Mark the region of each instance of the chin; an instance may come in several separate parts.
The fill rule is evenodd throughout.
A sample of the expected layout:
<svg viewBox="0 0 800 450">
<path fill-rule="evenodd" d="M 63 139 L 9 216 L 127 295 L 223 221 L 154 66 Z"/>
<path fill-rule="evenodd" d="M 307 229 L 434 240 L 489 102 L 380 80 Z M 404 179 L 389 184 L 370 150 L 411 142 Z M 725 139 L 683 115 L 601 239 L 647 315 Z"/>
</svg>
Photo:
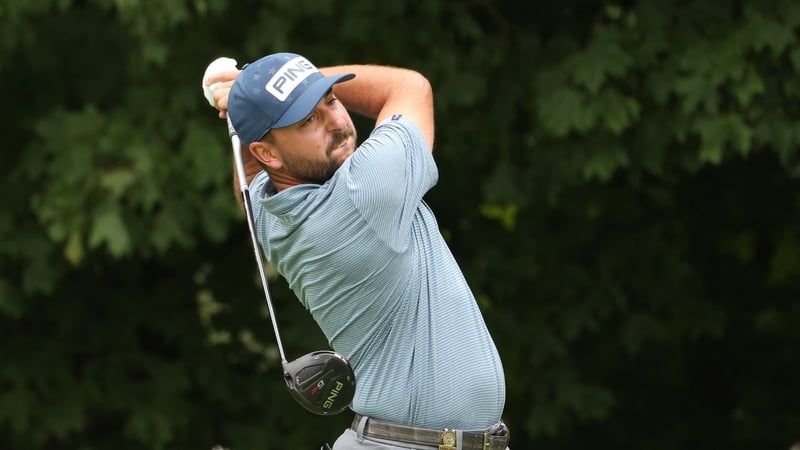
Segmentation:
<svg viewBox="0 0 800 450">
<path fill-rule="evenodd" d="M 346 149 L 348 150 L 344 150 L 339 158 L 337 158 L 337 166 L 341 166 L 344 162 L 348 158 L 355 152 L 352 150 Z"/>
</svg>

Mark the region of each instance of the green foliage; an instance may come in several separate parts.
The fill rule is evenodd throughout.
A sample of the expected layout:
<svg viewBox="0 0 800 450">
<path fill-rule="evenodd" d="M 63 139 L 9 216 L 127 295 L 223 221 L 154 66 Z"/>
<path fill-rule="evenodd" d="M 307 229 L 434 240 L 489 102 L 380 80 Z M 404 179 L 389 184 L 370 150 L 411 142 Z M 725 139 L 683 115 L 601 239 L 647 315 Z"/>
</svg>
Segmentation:
<svg viewBox="0 0 800 450">
<path fill-rule="evenodd" d="M 512 427 L 512 448 L 785 448 L 798 439 L 797 386 L 800 303 L 800 107 L 800 5 L 790 0 L 742 3 L 724 1 L 522 2 L 276 0 L 268 2 L 117 0 L 5 0 L 0 3 L 0 71 L 8 112 L 0 125 L 4 143 L 0 158 L 0 447 L 19 449 L 196 449 L 220 443 L 232 449 L 311 448 L 335 439 L 350 417 L 321 418 L 307 414 L 285 392 L 242 217 L 232 196 L 227 139 L 222 123 L 200 95 L 200 77 L 207 63 L 222 54 L 246 62 L 273 51 L 299 51 L 321 65 L 355 62 L 409 66 L 428 75 L 436 91 L 438 184 L 427 197 L 478 299 L 505 363 L 508 390 L 506 420 Z M 279 278 L 272 288 L 288 352 L 298 354 L 326 345 L 320 333 Z"/>
</svg>

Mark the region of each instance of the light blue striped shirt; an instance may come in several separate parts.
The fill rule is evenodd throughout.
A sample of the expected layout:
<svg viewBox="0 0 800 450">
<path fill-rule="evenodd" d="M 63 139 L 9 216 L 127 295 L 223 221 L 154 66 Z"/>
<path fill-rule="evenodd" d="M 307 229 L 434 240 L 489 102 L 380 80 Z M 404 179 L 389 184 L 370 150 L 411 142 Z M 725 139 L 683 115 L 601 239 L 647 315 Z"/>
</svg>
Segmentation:
<svg viewBox="0 0 800 450">
<path fill-rule="evenodd" d="M 504 408 L 505 384 L 501 361 L 471 291 L 439 231 L 436 219 L 422 197 L 438 180 L 438 173 L 431 151 L 415 124 L 401 117 L 383 121 L 324 185 L 309 184 L 294 186 L 271 196 L 265 195 L 268 178 L 263 171 L 250 183 L 258 236 L 268 260 L 273 264 L 320 326 L 334 350 L 347 357 L 355 370 L 357 387 L 352 409 L 359 414 L 393 422 L 441 428 L 477 429 L 498 422 Z"/>
</svg>

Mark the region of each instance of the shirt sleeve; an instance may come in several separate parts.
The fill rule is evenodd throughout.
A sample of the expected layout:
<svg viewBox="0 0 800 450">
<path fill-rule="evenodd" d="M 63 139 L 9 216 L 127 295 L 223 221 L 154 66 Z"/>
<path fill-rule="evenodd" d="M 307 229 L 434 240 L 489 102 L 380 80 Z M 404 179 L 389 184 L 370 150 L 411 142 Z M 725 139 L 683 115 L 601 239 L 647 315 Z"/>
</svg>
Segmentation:
<svg viewBox="0 0 800 450">
<path fill-rule="evenodd" d="M 414 217 L 423 205 L 423 197 L 438 181 L 438 171 L 429 146 L 419 130 L 413 122 L 401 116 L 393 116 L 377 126 L 352 156 L 347 175 L 347 185 L 355 206 L 369 226 L 389 245 L 397 251 L 403 251 L 408 244 Z"/>
</svg>

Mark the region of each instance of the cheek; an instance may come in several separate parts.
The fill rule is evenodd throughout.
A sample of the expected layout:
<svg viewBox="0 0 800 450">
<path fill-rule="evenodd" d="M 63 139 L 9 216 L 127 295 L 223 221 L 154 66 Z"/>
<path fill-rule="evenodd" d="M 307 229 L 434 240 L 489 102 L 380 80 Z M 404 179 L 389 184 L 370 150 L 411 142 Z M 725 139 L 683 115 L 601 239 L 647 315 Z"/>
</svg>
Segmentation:
<svg viewBox="0 0 800 450">
<path fill-rule="evenodd" d="M 300 138 L 295 141 L 296 146 L 293 148 L 296 149 L 295 153 L 302 154 L 306 156 L 313 156 L 325 151 L 326 150 L 329 137 L 323 128 L 319 127 L 304 134 Z"/>
</svg>

